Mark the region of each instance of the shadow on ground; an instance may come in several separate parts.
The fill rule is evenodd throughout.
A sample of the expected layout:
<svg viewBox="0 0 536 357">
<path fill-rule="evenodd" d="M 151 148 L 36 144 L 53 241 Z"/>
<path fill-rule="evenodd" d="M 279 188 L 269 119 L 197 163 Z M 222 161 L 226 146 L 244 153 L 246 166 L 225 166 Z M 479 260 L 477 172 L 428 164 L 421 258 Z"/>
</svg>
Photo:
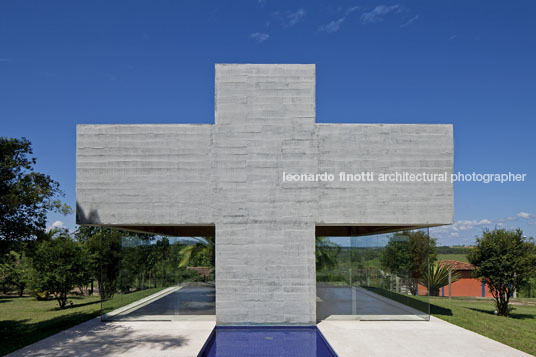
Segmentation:
<svg viewBox="0 0 536 357">
<path fill-rule="evenodd" d="M 511 312 L 509 317 L 511 318 L 518 319 L 536 319 L 536 315 L 528 314 L 523 314 L 519 313 Z M 467 308 L 470 310 L 491 315 L 495 315 L 494 310 L 481 309 L 475 308 Z"/>
<path fill-rule="evenodd" d="M 70 327 L 74 326 L 94 317 L 98 316 L 98 312 L 93 313 L 74 313 L 53 318 L 48 320 L 35 323 L 29 323 L 30 319 L 22 320 L 6 320 L 0 321 L 0 356 L 13 351 L 27 345 L 38 341 Z"/>
<path fill-rule="evenodd" d="M 430 304 L 430 311 L 431 315 L 438 315 L 449 316 L 453 316 L 452 310 L 450 309 L 439 306 L 438 305 Z"/>
<path fill-rule="evenodd" d="M 98 319 L 94 319 L 79 326 L 63 332 L 56 342 L 52 341 L 43 341 L 25 349 L 21 352 L 15 352 L 13 356 L 55 355 L 68 356 L 88 356 L 128 354 L 143 346 L 144 349 L 150 349 L 154 351 L 164 351 L 168 349 L 183 345 L 189 341 L 186 338 L 169 333 L 153 334 L 141 333 L 133 328 L 128 326 L 105 323 L 101 323 Z"/>
</svg>

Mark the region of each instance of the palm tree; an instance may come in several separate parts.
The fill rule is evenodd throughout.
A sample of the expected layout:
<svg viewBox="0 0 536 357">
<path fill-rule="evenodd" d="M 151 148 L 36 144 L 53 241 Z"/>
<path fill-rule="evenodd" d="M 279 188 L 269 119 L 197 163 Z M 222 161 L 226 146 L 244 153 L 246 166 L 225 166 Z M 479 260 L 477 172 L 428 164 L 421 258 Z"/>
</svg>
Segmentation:
<svg viewBox="0 0 536 357">
<path fill-rule="evenodd" d="M 215 247 L 215 241 L 214 237 L 191 237 L 197 242 L 194 244 L 188 245 L 180 250 L 180 254 L 182 257 L 178 267 L 184 267 L 189 265 L 193 260 L 196 257 L 204 255 L 208 256 L 211 266 L 214 267 L 215 265 L 215 255 L 214 251 Z"/>
<path fill-rule="evenodd" d="M 65 234 L 69 232 L 64 228 L 61 228 L 55 227 L 53 228 L 52 228 L 47 231 L 42 231 L 38 232 L 37 236 L 37 240 L 40 241 L 50 241 L 54 239 L 57 236 L 61 234 Z"/>
<path fill-rule="evenodd" d="M 449 273 L 451 277 L 451 283 L 456 281 L 460 279 L 460 274 L 454 270 L 452 265 L 441 261 L 439 261 L 434 264 L 430 265 L 428 271 L 424 273 L 423 280 L 423 285 L 428 285 L 429 291 L 431 296 L 439 296 L 439 289 L 449 283 Z"/>
<path fill-rule="evenodd" d="M 215 246 L 215 241 L 214 237 L 191 237 L 197 242 L 194 244 L 190 244 L 184 247 L 180 250 L 181 260 L 178 267 L 183 267 L 187 266 L 197 257 L 205 255 L 209 257 L 210 264 L 214 267 L 215 265 L 215 256 L 214 252 Z M 334 267 L 337 264 L 336 257 L 340 250 L 340 248 L 337 244 L 330 241 L 325 237 L 316 237 L 316 246 L 315 253 L 317 270 Z"/>
</svg>

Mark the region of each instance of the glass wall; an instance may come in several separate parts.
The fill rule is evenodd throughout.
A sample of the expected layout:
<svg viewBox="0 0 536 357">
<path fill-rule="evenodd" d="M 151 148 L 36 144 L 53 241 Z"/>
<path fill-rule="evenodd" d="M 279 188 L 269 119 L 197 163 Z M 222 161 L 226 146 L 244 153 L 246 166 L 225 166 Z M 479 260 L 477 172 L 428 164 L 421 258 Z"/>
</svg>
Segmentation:
<svg viewBox="0 0 536 357">
<path fill-rule="evenodd" d="M 428 288 L 425 276 L 429 266 L 430 242 L 427 228 L 416 230 L 402 231 L 384 234 L 346 237 L 316 237 L 317 320 L 335 319 L 360 320 L 429 320 L 430 313 Z"/>
<path fill-rule="evenodd" d="M 214 319 L 215 311 L 214 255 L 214 237 L 200 238 L 166 237 L 144 234 L 138 234 L 107 229 L 110 233 L 101 241 L 99 283 L 101 299 L 102 320 L 149 320 Z"/>
</svg>

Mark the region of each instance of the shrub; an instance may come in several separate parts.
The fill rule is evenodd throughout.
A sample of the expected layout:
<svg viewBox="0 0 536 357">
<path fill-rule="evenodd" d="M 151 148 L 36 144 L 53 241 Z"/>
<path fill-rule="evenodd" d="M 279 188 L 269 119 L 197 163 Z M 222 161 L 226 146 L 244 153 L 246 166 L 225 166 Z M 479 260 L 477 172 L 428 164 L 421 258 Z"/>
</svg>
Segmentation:
<svg viewBox="0 0 536 357">
<path fill-rule="evenodd" d="M 79 243 L 72 240 L 70 236 L 66 235 L 62 235 L 50 241 L 41 243 L 36 251 L 33 262 L 32 282 L 33 288 L 43 292 L 48 292 L 53 295 L 62 309 L 66 307 L 67 300 L 67 296 L 75 286 L 86 284 L 88 280 L 88 261 L 87 256 Z"/>
</svg>

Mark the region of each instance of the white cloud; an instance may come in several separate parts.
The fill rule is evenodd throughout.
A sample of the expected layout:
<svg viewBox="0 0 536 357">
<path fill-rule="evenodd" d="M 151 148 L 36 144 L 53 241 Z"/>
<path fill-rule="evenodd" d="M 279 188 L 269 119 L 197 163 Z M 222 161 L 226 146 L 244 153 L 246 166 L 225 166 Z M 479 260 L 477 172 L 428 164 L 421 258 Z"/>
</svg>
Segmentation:
<svg viewBox="0 0 536 357">
<path fill-rule="evenodd" d="M 466 233 L 463 233 L 464 237 L 468 238 L 472 236 L 471 232 L 465 232 L 466 231 L 470 231 L 475 228 L 480 228 L 480 227 L 493 224 L 493 222 L 488 219 L 481 219 L 479 220 L 457 220 L 454 224 L 437 227 L 431 227 L 430 230 L 431 235 L 440 239 L 451 238 L 457 238 L 461 236 L 461 231 Z"/>
<path fill-rule="evenodd" d="M 306 14 L 306 13 L 305 9 L 301 8 L 293 12 L 289 12 L 287 15 L 287 22 L 284 26 L 289 27 L 293 26 L 302 21 Z"/>
<path fill-rule="evenodd" d="M 336 20 L 334 20 L 326 24 L 319 27 L 319 31 L 324 31 L 328 33 L 332 33 L 337 32 L 340 28 L 342 24 L 345 20 L 345 17 L 343 17 Z"/>
<path fill-rule="evenodd" d="M 255 40 L 260 43 L 264 42 L 265 41 L 271 36 L 268 35 L 270 34 L 257 32 L 255 33 L 250 34 L 250 38 Z"/>
<path fill-rule="evenodd" d="M 324 31 L 328 33 L 333 33 L 339 31 L 341 26 L 346 19 L 348 15 L 359 9 L 359 6 L 353 6 L 355 7 L 350 7 L 346 9 L 343 17 L 339 18 L 319 27 L 318 30 L 320 31 Z"/>
<path fill-rule="evenodd" d="M 487 219 L 481 219 L 480 221 L 474 220 L 461 220 L 456 222 L 456 224 L 469 225 L 480 225 L 489 224 L 493 223 L 489 220 Z"/>
<path fill-rule="evenodd" d="M 457 35 L 451 35 L 448 39 L 449 41 L 453 41 L 452 40 L 456 39 Z"/>
<path fill-rule="evenodd" d="M 497 222 L 499 222 L 514 221 L 518 220 L 518 218 L 513 216 L 508 216 L 510 217 L 502 218 L 498 219 Z"/>
<path fill-rule="evenodd" d="M 419 19 L 419 15 L 415 15 L 415 16 L 409 19 L 409 20 L 399 26 L 402 28 L 406 27 L 410 25 L 414 22 Z"/>
<path fill-rule="evenodd" d="M 530 213 L 524 212 L 523 211 L 518 213 L 517 214 L 516 216 L 524 219 L 528 219 L 536 217 L 536 215 Z"/>
<path fill-rule="evenodd" d="M 372 11 L 366 12 L 361 15 L 361 21 L 365 24 L 370 23 L 374 23 L 379 22 L 383 20 L 383 16 L 400 9 L 400 5 L 396 4 L 394 5 L 380 5 L 376 6 Z"/>
<path fill-rule="evenodd" d="M 359 9 L 361 7 L 357 6 L 355 6 L 347 8 L 345 12 L 345 16 L 346 16 Z"/>
<path fill-rule="evenodd" d="M 454 223 L 453 225 L 453 229 L 456 230 L 464 231 L 466 230 L 470 230 L 478 226 L 493 224 L 490 220 L 486 219 L 482 219 L 478 221 L 476 220 L 460 220 Z"/>
<path fill-rule="evenodd" d="M 66 229 L 65 224 L 63 221 L 59 221 L 59 220 L 54 222 L 47 228 L 47 232 L 53 229 L 57 228 L 62 229 Z"/>
<path fill-rule="evenodd" d="M 506 229 L 517 229 L 516 221 L 522 225 L 530 225 L 529 227 L 536 225 L 536 214 L 522 211 L 513 216 L 510 216 L 492 220 L 484 218 L 479 220 L 459 220 L 454 223 L 455 224 L 436 227 L 430 227 L 430 233 L 432 237 L 439 239 L 439 244 L 474 244 L 474 237 L 480 235 L 483 228 L 493 228 L 494 224 L 497 228 Z M 530 228 L 528 228 L 528 235 L 533 234 Z"/>
</svg>

